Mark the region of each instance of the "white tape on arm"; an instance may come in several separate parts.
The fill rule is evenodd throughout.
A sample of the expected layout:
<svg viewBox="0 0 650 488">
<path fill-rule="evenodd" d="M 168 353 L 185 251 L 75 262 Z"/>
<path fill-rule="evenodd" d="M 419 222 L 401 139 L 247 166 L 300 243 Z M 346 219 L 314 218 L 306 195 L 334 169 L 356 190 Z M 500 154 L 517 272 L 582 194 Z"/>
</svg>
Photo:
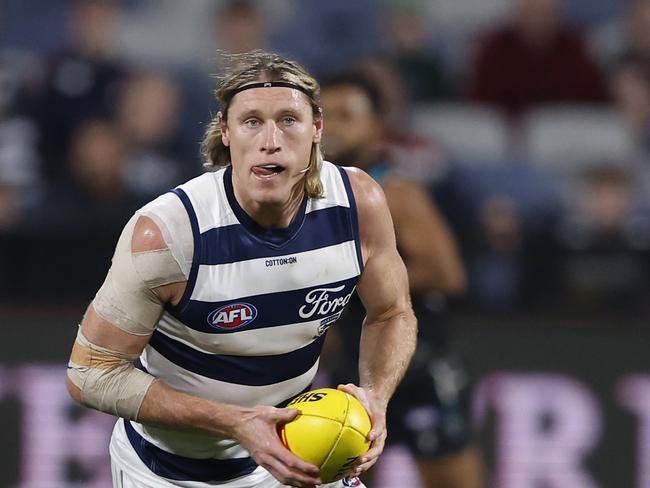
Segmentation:
<svg viewBox="0 0 650 488">
<path fill-rule="evenodd" d="M 105 320 L 128 333 L 136 335 L 148 335 L 152 333 L 162 313 L 164 305 L 159 297 L 152 289 L 167 284 L 185 281 L 185 276 L 169 249 L 164 249 L 133 253 L 131 247 L 135 225 L 140 215 L 135 215 L 126 225 L 117 244 L 111 267 L 105 281 L 93 301 L 93 308 Z"/>
<path fill-rule="evenodd" d="M 81 400 L 83 404 L 101 411 L 132 420 L 137 420 L 139 410 L 143 400 L 151 384 L 155 381 L 154 377 L 135 368 L 134 362 L 139 355 L 122 353 L 101 347 L 89 342 L 79 329 L 73 348 L 68 367 L 68 378 L 81 391 Z"/>
</svg>

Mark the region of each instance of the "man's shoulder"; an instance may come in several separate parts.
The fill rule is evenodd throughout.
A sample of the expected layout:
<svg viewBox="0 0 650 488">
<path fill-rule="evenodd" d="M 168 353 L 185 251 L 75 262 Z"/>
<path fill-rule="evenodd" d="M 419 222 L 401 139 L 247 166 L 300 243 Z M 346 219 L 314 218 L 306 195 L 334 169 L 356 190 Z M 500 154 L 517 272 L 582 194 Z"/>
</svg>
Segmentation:
<svg viewBox="0 0 650 488">
<path fill-rule="evenodd" d="M 168 248 L 163 235 L 162 230 L 159 225 L 154 220 L 147 216 L 140 215 L 137 220 L 134 227 L 131 246 L 131 250 L 135 253 L 160 250 Z"/>
<path fill-rule="evenodd" d="M 213 188 L 216 182 L 220 181 L 223 177 L 224 172 L 226 168 L 222 168 L 215 171 L 211 171 L 205 172 L 189 180 L 175 188 L 173 191 L 179 189 L 186 193 L 190 193 L 203 192 L 212 187 Z"/>
<path fill-rule="evenodd" d="M 342 167 L 348 176 L 350 183 L 355 194 L 364 197 L 376 197 L 378 193 L 383 195 L 383 191 L 381 185 L 365 171 L 356 167 Z"/>
<path fill-rule="evenodd" d="M 138 210 L 138 213 L 156 212 L 157 213 L 161 212 L 166 213 L 170 211 L 174 212 L 183 207 L 183 201 L 184 195 L 191 195 L 194 200 L 200 195 L 209 195 L 214 192 L 208 190 L 215 187 L 215 181 L 221 176 L 216 172 L 207 172 L 195 177 L 160 195 L 146 204 Z"/>
<path fill-rule="evenodd" d="M 342 167 L 348 176 L 355 199 L 358 211 L 360 215 L 372 215 L 372 213 L 377 212 L 386 207 L 386 197 L 381 185 L 362 169 L 355 167 Z"/>
</svg>

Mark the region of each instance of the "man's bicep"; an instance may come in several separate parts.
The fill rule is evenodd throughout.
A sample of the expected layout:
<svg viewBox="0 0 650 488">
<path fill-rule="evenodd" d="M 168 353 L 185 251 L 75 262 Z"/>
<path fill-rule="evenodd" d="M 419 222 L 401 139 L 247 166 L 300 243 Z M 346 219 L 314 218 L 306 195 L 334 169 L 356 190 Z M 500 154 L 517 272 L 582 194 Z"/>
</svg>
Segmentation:
<svg viewBox="0 0 650 488">
<path fill-rule="evenodd" d="M 357 287 L 358 294 L 366 310 L 368 323 L 384 321 L 399 313 L 409 309 L 410 303 L 407 272 L 404 264 L 396 249 L 386 249 L 369 257 Z"/>
<path fill-rule="evenodd" d="M 367 313 L 367 321 L 383 321 L 396 314 L 409 310 L 410 306 L 408 276 L 403 262 L 397 251 L 392 218 L 384 192 L 378 184 L 362 171 L 352 170 L 349 174 L 356 198 L 362 244 L 366 259 L 364 269 L 356 289 Z"/>
</svg>

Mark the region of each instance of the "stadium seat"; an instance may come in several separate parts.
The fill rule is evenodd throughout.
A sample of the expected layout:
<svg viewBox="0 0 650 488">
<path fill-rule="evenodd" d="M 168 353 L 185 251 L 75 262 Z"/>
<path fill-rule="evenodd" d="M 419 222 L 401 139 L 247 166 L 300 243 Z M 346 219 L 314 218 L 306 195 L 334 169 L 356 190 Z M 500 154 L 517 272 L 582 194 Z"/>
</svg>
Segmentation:
<svg viewBox="0 0 650 488">
<path fill-rule="evenodd" d="M 427 11 L 428 17 L 436 28 L 476 33 L 498 23 L 508 16 L 512 10 L 512 0 L 437 0 L 433 2 L 422 2 L 423 6 Z"/>
<path fill-rule="evenodd" d="M 635 155 L 635 147 L 634 138 L 620 116 L 612 109 L 595 106 L 569 106 L 565 105 L 535 109 L 528 113 L 522 123 L 522 150 L 526 157 L 535 164 L 552 171 L 573 172 L 594 164 L 611 163 L 624 163 Z"/>
<path fill-rule="evenodd" d="M 506 120 L 497 110 L 489 107 L 467 104 L 444 103 L 423 106 L 415 110 L 412 115 L 412 127 L 414 131 L 431 138 L 439 143 L 450 155 L 453 159 L 467 163 L 491 166 L 500 166 L 507 160 L 510 150 L 510 138 Z"/>
<path fill-rule="evenodd" d="M 545 172 L 531 166 L 525 161 L 511 161 L 509 166 L 499 167 L 471 167 L 465 166 L 456 170 L 454 174 L 456 185 L 466 200 L 478 206 L 482 204 L 483 200 L 489 196 L 502 195 L 507 197 L 516 203 L 523 216 L 528 217 L 538 215 L 556 209 L 559 205 L 563 181 L 554 174 Z"/>
</svg>

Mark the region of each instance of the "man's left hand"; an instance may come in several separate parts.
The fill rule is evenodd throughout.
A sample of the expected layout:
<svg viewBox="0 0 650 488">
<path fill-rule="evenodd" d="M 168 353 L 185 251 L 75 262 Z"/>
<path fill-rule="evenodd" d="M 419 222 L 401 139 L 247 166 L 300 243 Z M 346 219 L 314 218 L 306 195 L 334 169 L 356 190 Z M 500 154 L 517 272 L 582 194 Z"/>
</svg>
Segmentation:
<svg viewBox="0 0 650 488">
<path fill-rule="evenodd" d="M 353 396 L 359 400 L 369 414 L 372 426 L 367 438 L 371 441 L 370 449 L 358 459 L 348 475 L 350 477 L 358 476 L 372 467 L 376 462 L 378 458 L 383 451 L 387 435 L 386 422 L 386 406 L 380 400 L 376 398 L 372 391 L 349 383 L 344 385 L 338 385 L 338 389 L 343 391 Z"/>
</svg>

